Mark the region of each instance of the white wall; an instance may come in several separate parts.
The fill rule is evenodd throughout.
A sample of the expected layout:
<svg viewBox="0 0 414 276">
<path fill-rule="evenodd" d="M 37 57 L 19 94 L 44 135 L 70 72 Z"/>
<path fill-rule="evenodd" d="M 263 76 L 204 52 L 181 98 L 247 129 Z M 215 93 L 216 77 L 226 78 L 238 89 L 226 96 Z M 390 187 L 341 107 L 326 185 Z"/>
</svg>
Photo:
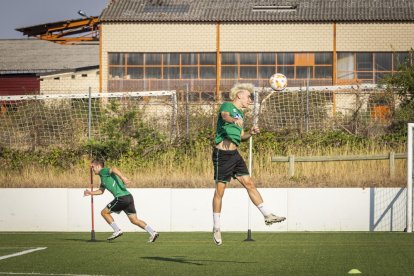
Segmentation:
<svg viewBox="0 0 414 276">
<path fill-rule="evenodd" d="M 251 231 L 403 231 L 406 225 L 406 190 L 401 188 L 371 188 L 367 189 L 353 188 L 280 188 L 278 189 L 259 189 L 269 209 L 279 215 L 286 216 L 287 221 L 270 226 L 265 225 L 262 216 L 255 206 L 251 205 Z M 38 189 L 0 189 L 0 231 L 91 231 L 91 197 L 83 197 L 83 189 Z M 212 216 L 211 203 L 214 189 L 129 189 L 134 197 L 138 216 L 159 231 L 212 231 Z M 248 227 L 248 197 L 245 189 L 227 189 L 224 197 L 222 215 L 222 231 L 246 231 Z M 113 199 L 111 194 L 107 192 L 103 195 L 94 197 L 95 231 L 111 232 L 110 228 L 100 215 L 100 211 Z M 130 224 L 125 214 L 113 215 L 123 231 L 143 231 Z"/>
</svg>

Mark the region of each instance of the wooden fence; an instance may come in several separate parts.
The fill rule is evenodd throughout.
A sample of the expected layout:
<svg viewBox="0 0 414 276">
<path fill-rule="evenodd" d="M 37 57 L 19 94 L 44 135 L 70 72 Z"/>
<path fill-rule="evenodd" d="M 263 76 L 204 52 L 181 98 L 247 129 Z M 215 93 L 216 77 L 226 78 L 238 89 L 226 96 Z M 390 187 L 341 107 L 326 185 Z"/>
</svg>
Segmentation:
<svg viewBox="0 0 414 276">
<path fill-rule="evenodd" d="M 272 157 L 272 162 L 289 162 L 288 175 L 289 177 L 293 177 L 295 172 L 295 162 L 321 162 L 344 161 L 357 161 L 380 160 L 389 160 L 389 174 L 392 179 L 395 175 L 395 159 L 407 159 L 407 153 L 398 153 L 390 152 L 389 154 L 367 155 L 357 155 L 323 156 L 293 156 L 295 155 L 287 156 L 278 156 Z"/>
</svg>

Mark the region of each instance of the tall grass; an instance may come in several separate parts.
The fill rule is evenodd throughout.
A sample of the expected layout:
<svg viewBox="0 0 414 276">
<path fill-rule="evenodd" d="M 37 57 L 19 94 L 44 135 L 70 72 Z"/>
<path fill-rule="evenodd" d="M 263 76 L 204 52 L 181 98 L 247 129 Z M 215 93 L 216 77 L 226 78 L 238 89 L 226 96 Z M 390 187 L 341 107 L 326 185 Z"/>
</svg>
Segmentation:
<svg viewBox="0 0 414 276">
<path fill-rule="evenodd" d="M 395 176 L 392 180 L 389 176 L 388 161 L 359 161 L 295 163 L 295 177 L 288 178 L 288 164 L 272 162 L 271 157 L 282 154 L 273 149 L 263 148 L 254 152 L 252 175 L 258 187 L 334 187 L 401 187 L 406 185 L 406 160 L 396 160 Z M 130 187 L 183 188 L 199 188 L 214 187 L 211 147 L 199 145 L 196 150 L 186 154 L 177 154 L 177 149 L 169 149 L 160 156 L 148 158 L 144 165 L 138 165 L 131 159 L 125 158 L 113 163 L 108 163 L 107 166 L 115 166 L 122 170 L 132 181 Z M 46 188 L 50 187 L 65 188 L 80 188 L 89 186 L 90 176 L 88 160 L 85 156 L 80 163 L 72 167 L 60 169 L 50 166 L 28 165 L 16 171 L 2 170 L 0 174 L 0 188 L 21 188 L 25 187 Z M 346 144 L 338 147 L 299 147 L 291 146 L 285 149 L 284 155 L 307 156 L 340 155 L 358 155 L 385 154 L 391 151 L 400 152 L 405 152 L 405 147 L 401 145 L 396 148 L 373 145 L 362 147 Z M 248 163 L 248 155 L 247 146 L 241 148 L 242 155 Z M 237 181 L 232 181 L 228 187 L 240 187 Z M 95 188 L 99 185 L 99 177 L 94 176 Z"/>
</svg>

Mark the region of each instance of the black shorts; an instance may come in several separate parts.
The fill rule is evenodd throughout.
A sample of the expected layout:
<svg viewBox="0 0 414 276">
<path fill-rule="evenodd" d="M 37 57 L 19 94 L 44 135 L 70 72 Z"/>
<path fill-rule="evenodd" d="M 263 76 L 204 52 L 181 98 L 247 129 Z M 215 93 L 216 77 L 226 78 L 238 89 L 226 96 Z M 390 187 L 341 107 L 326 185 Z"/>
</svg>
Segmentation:
<svg viewBox="0 0 414 276">
<path fill-rule="evenodd" d="M 248 170 L 245 162 L 242 157 L 239 153 L 238 150 L 234 150 L 226 151 L 214 148 L 213 152 L 212 157 L 214 168 L 214 180 L 217 182 L 221 182 L 225 183 L 230 182 L 231 178 L 235 178 L 236 176 L 249 175 L 249 171 Z"/>
<path fill-rule="evenodd" d="M 117 197 L 106 206 L 110 211 L 111 213 L 114 212 L 119 214 L 122 210 L 123 211 L 128 215 L 132 214 L 136 214 L 136 210 L 135 208 L 133 196 L 131 194 L 125 196 Z"/>
</svg>

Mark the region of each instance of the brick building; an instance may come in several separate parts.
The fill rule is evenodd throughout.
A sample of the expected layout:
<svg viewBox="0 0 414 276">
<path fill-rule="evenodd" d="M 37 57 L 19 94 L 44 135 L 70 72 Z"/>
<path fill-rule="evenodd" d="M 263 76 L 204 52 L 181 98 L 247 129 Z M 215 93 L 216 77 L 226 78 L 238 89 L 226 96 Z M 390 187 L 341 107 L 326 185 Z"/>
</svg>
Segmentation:
<svg viewBox="0 0 414 276">
<path fill-rule="evenodd" d="M 224 91 L 234 83 L 242 81 L 252 82 L 259 86 L 266 85 L 269 76 L 276 72 L 284 73 L 289 78 L 289 86 L 301 86 L 309 79 L 310 85 L 329 85 L 363 83 L 376 83 L 385 75 L 394 73 L 400 64 L 410 59 L 410 50 L 414 45 L 414 0 L 288 0 L 284 1 L 266 0 L 112 0 L 101 14 L 101 87 L 103 91 L 124 91 L 146 89 L 174 88 L 185 85 L 216 93 Z"/>
</svg>

